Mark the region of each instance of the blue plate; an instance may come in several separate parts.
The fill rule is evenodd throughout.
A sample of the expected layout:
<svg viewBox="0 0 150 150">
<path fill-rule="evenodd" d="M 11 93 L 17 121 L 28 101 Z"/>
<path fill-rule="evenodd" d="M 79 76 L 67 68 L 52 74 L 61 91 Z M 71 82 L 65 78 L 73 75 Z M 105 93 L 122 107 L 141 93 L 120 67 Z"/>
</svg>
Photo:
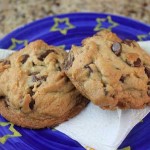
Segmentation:
<svg viewBox="0 0 150 150">
<path fill-rule="evenodd" d="M 121 39 L 132 39 L 137 41 L 140 40 L 150 40 L 150 26 L 134 20 L 127 18 L 113 15 L 109 14 L 93 13 L 75 13 L 71 14 L 66 14 L 50 17 L 45 18 L 23 26 L 12 32 L 0 40 L 0 48 L 18 50 L 24 47 L 28 43 L 37 39 L 41 39 L 48 43 L 68 49 L 70 48 L 72 44 L 80 45 L 82 39 L 92 35 L 98 31 L 106 28 L 118 34 Z M 85 150 L 79 143 L 68 137 L 62 133 L 53 129 L 48 128 L 40 130 L 34 130 L 26 129 L 19 127 L 15 126 L 11 123 L 7 121 L 0 115 L 0 150 L 63 150 Z M 142 121 L 135 126 L 135 127 L 126 138 L 119 148 L 129 147 L 127 149 L 138 150 L 150 150 L 150 115 L 147 115 Z"/>
</svg>

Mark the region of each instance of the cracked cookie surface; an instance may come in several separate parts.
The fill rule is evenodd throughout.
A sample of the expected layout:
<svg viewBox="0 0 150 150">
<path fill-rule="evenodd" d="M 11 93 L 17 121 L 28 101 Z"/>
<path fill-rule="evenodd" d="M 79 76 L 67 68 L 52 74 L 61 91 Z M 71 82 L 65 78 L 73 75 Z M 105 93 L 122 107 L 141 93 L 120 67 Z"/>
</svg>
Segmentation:
<svg viewBox="0 0 150 150">
<path fill-rule="evenodd" d="M 23 49 L 18 52 L 14 53 L 7 58 L 0 61 L 0 114 L 10 121 L 17 125 L 24 127 L 33 128 L 41 128 L 54 126 L 59 124 L 78 114 L 86 105 L 88 102 L 79 92 L 70 81 L 62 69 L 62 64 L 66 55 L 67 55 L 65 51 L 56 47 L 47 45 L 47 44 L 40 40 L 31 43 Z"/>
<path fill-rule="evenodd" d="M 128 109 L 133 108 L 137 109 L 142 108 L 146 105 L 150 103 L 150 56 L 142 49 L 140 47 L 137 42 L 130 40 L 122 40 L 115 34 L 106 30 L 102 30 L 104 31 L 99 32 L 92 37 L 87 38 L 82 41 L 82 46 L 73 46 L 64 65 L 64 69 L 67 75 L 71 80 L 72 82 L 81 93 L 95 104 L 99 106 L 104 109 L 110 109 L 112 110 L 118 107 L 122 109 Z"/>
</svg>

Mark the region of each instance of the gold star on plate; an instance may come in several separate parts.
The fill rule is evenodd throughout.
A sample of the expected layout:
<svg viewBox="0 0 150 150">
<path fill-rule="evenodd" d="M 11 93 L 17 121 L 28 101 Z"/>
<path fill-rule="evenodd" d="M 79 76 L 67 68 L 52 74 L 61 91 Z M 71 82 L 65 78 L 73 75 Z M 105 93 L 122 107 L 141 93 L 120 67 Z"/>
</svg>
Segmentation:
<svg viewBox="0 0 150 150">
<path fill-rule="evenodd" d="M 23 136 L 17 131 L 16 130 L 14 127 L 14 124 L 13 124 L 9 122 L 0 122 L 0 126 L 4 127 L 5 126 L 10 125 L 9 130 L 13 133 L 11 134 L 7 134 L 2 137 L 0 137 L 0 143 L 5 144 L 5 142 L 8 140 L 6 139 L 17 137 Z"/>
<path fill-rule="evenodd" d="M 147 34 L 138 35 L 137 38 L 141 41 L 143 41 L 143 39 L 148 37 L 149 35 L 150 37 L 150 32 Z"/>
<path fill-rule="evenodd" d="M 57 46 L 58 48 L 65 49 L 66 46 L 64 45 L 61 45 Z"/>
<path fill-rule="evenodd" d="M 95 150 L 95 149 L 88 146 L 84 147 L 87 149 L 85 150 Z"/>
<path fill-rule="evenodd" d="M 51 28 L 50 31 L 55 32 L 53 31 L 58 31 L 65 35 L 66 35 L 68 30 L 75 28 L 75 26 L 71 24 L 68 17 L 64 18 L 54 18 L 54 24 Z M 62 28 L 58 27 L 63 23 L 65 23 L 66 27 Z"/>
<path fill-rule="evenodd" d="M 110 30 L 115 27 L 119 25 L 119 24 L 113 21 L 111 17 L 112 16 L 108 16 L 105 18 L 98 18 L 96 19 L 97 23 L 98 23 L 94 29 L 94 31 L 98 31 L 103 29 L 107 29 Z M 109 23 L 110 24 L 108 28 L 102 27 L 103 23 Z"/>
<path fill-rule="evenodd" d="M 18 40 L 14 38 L 12 38 L 11 41 L 12 41 L 12 45 L 10 45 L 10 47 L 8 49 L 12 50 L 16 48 L 17 44 L 23 44 L 25 47 L 28 43 L 28 41 L 26 40 Z"/>
<path fill-rule="evenodd" d="M 51 131 L 58 131 L 54 128 L 51 128 Z"/>
<path fill-rule="evenodd" d="M 126 147 L 122 149 L 119 150 L 131 150 L 131 147 L 129 146 L 127 147 Z"/>
</svg>

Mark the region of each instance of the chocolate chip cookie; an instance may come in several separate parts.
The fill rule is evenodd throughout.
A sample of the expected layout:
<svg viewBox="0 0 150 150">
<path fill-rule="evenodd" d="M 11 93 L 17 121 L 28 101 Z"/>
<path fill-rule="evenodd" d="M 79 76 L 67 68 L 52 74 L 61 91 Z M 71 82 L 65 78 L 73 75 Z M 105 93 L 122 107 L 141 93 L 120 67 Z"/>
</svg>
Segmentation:
<svg viewBox="0 0 150 150">
<path fill-rule="evenodd" d="M 115 34 L 107 30 L 103 30 L 92 37 L 86 39 L 82 41 L 82 46 L 72 46 L 72 48 L 64 65 L 64 68 L 67 75 L 71 80 L 76 87 L 83 95 L 89 99 L 95 104 L 99 106 L 104 109 L 108 109 L 112 110 L 118 107 L 122 109 L 128 109 L 132 108 L 137 109 L 142 108 L 146 105 L 150 103 L 150 56 L 139 46 L 137 42 L 130 40 L 122 40 Z"/>
<path fill-rule="evenodd" d="M 88 102 L 79 92 L 73 85 L 67 77 L 62 69 L 62 64 L 67 53 L 63 50 L 53 46 L 49 46 L 41 40 L 39 40 L 31 43 L 23 49 L 19 51 L 14 53 L 6 59 L 0 61 L 0 114 L 10 121 L 15 124 L 23 127 L 34 128 L 41 128 L 55 126 L 76 115 L 85 107 Z"/>
</svg>

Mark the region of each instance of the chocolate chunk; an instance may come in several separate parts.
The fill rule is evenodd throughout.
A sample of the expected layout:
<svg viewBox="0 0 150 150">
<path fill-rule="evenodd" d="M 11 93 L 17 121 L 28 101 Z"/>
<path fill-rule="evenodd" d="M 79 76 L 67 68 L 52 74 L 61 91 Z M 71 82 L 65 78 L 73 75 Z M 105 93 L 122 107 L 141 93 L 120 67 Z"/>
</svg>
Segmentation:
<svg viewBox="0 0 150 150">
<path fill-rule="evenodd" d="M 147 85 L 150 85 L 150 81 L 148 81 Z"/>
<path fill-rule="evenodd" d="M 67 70 L 72 66 L 74 59 L 73 53 L 70 52 L 68 56 L 68 58 L 64 65 L 64 69 Z"/>
<path fill-rule="evenodd" d="M 43 83 L 40 81 L 37 86 L 37 88 L 41 86 L 40 85 Z"/>
<path fill-rule="evenodd" d="M 31 97 L 35 94 L 35 91 L 34 93 L 31 89 L 29 93 Z"/>
<path fill-rule="evenodd" d="M 69 82 L 71 80 L 67 77 L 65 77 L 64 80 L 65 82 Z"/>
<path fill-rule="evenodd" d="M 119 108 L 124 109 L 126 106 L 126 104 L 122 102 L 118 102 L 118 104 L 117 104 Z"/>
<path fill-rule="evenodd" d="M 133 45 L 135 48 L 136 44 L 135 46 L 133 42 L 135 41 L 131 40 L 125 39 L 127 40 L 125 40 L 121 42 L 129 46 Z"/>
<path fill-rule="evenodd" d="M 6 97 L 4 96 L 0 96 L 0 99 L 4 99 Z"/>
<path fill-rule="evenodd" d="M 148 5 L 148 3 L 146 2 L 144 2 L 142 3 L 143 7 L 147 7 Z"/>
<path fill-rule="evenodd" d="M 23 56 L 22 54 L 22 58 L 21 63 L 24 64 L 27 60 L 29 57 L 29 55 L 28 54 L 24 54 Z"/>
<path fill-rule="evenodd" d="M 32 65 L 35 66 L 35 64 L 36 63 L 32 62 Z"/>
<path fill-rule="evenodd" d="M 136 58 L 138 59 L 132 63 L 133 62 L 129 62 L 127 59 L 126 62 L 127 64 L 132 67 L 140 67 L 141 65 L 141 59 L 140 58 Z"/>
<path fill-rule="evenodd" d="M 55 50 L 46 50 L 46 52 L 45 52 L 40 56 L 37 58 L 42 61 L 46 58 L 49 53 L 56 53 Z"/>
<path fill-rule="evenodd" d="M 41 80 L 46 81 L 47 77 L 47 75 L 43 75 L 45 76 L 41 76 L 39 79 Z"/>
<path fill-rule="evenodd" d="M 35 104 L 35 100 L 33 99 L 32 98 L 29 104 L 30 109 L 33 110 Z"/>
<path fill-rule="evenodd" d="M 141 65 L 141 59 L 139 57 L 134 63 L 134 67 L 140 67 Z"/>
<path fill-rule="evenodd" d="M 39 74 L 39 72 L 32 72 L 28 74 L 30 75 L 28 76 Z"/>
<path fill-rule="evenodd" d="M 125 77 L 126 76 L 121 76 L 120 80 L 123 84 L 124 83 Z"/>
<path fill-rule="evenodd" d="M 118 56 L 120 56 L 122 49 L 122 47 L 120 43 L 116 42 L 114 43 L 113 44 L 111 48 L 114 53 Z"/>
<path fill-rule="evenodd" d="M 106 88 L 106 84 L 104 83 L 103 82 L 104 94 L 107 95 L 108 93 L 108 92 Z"/>
<path fill-rule="evenodd" d="M 147 75 L 149 79 L 150 77 L 150 68 L 146 67 L 145 68 L 145 72 Z"/>
<path fill-rule="evenodd" d="M 120 68 L 116 68 L 118 70 L 122 70 Z"/>
<path fill-rule="evenodd" d="M 46 81 L 47 77 L 47 75 L 46 75 L 39 77 L 38 77 L 34 75 L 32 75 L 32 82 L 36 82 L 39 81 L 37 87 L 39 87 L 42 83 L 42 81 Z M 32 93 L 31 94 L 32 96 Z"/>
<path fill-rule="evenodd" d="M 4 60 L 3 63 L 3 65 L 10 65 L 10 61 L 8 60 Z"/>
<path fill-rule="evenodd" d="M 91 64 L 88 64 L 83 67 L 86 68 L 90 71 L 91 74 L 93 71 L 89 65 Z"/>
<path fill-rule="evenodd" d="M 29 87 L 29 93 L 31 97 L 36 93 L 34 92 L 33 91 L 34 86 L 30 86 L 32 87 Z"/>
<path fill-rule="evenodd" d="M 35 82 L 39 80 L 39 78 L 38 78 L 34 75 L 32 75 L 32 81 Z"/>
<path fill-rule="evenodd" d="M 115 98 L 115 95 L 113 94 L 110 96 L 113 98 Z"/>
<path fill-rule="evenodd" d="M 58 69 L 56 70 L 61 71 L 61 67 L 60 66 L 56 68 Z"/>
<path fill-rule="evenodd" d="M 104 94 L 107 95 L 108 95 L 108 90 L 107 92 L 106 88 L 104 88 Z"/>
</svg>

